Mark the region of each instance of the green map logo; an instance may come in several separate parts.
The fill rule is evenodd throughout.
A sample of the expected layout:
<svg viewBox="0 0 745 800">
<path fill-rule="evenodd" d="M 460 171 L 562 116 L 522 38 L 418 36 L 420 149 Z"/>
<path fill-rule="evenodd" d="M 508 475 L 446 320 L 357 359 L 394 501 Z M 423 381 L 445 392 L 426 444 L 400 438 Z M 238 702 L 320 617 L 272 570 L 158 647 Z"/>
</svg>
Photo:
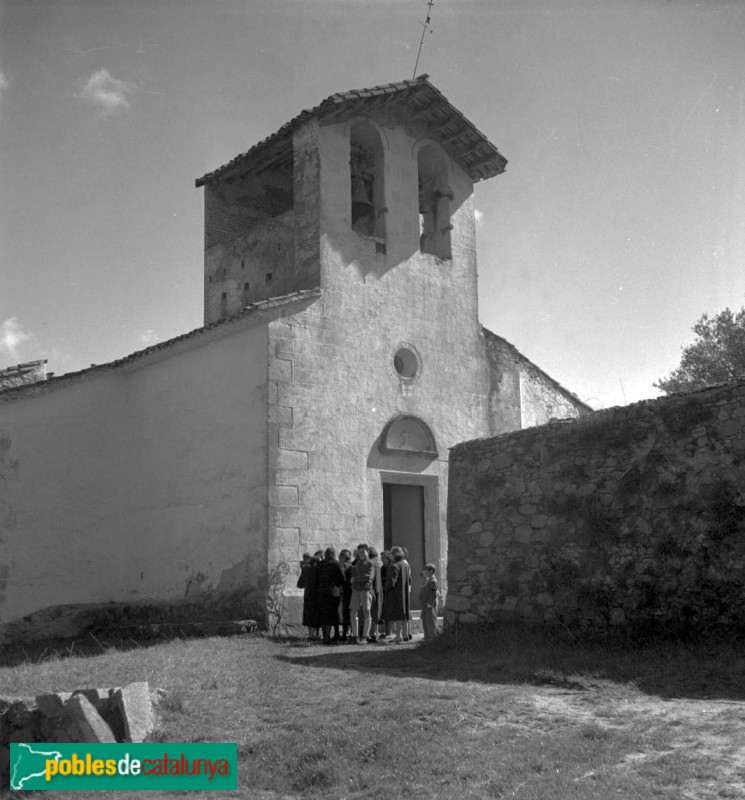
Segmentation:
<svg viewBox="0 0 745 800">
<path fill-rule="evenodd" d="M 46 776 L 48 761 L 58 761 L 63 755 L 58 751 L 42 750 L 43 745 L 20 743 L 11 746 L 11 757 L 10 786 L 11 790 L 21 790 L 28 788 L 24 784 L 29 780 Z"/>
<path fill-rule="evenodd" d="M 116 790 L 170 790 L 221 791 L 237 789 L 237 743 L 148 743 L 138 744 L 10 743 L 10 789 L 16 791 Z"/>
</svg>

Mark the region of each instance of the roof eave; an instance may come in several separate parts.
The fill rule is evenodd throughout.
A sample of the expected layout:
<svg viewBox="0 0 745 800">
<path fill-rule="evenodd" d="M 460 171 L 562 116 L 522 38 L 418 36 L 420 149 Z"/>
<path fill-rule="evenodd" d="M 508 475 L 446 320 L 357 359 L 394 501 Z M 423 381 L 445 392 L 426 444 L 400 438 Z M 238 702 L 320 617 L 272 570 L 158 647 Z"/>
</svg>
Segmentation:
<svg viewBox="0 0 745 800">
<path fill-rule="evenodd" d="M 262 169 L 270 167 L 274 150 L 278 144 L 280 150 L 291 144 L 292 134 L 302 124 L 312 119 L 334 113 L 345 104 L 351 112 L 360 106 L 370 110 L 391 102 L 405 100 L 412 112 L 421 114 L 430 122 L 427 115 L 437 111 L 437 118 L 430 121 L 438 125 L 445 149 L 452 153 L 474 183 L 501 174 L 506 169 L 507 161 L 489 140 L 429 82 L 428 75 L 424 74 L 415 79 L 331 95 L 314 108 L 303 111 L 273 134 L 222 166 L 194 180 L 197 188 L 232 176 L 236 172 L 254 169 L 265 159 Z M 422 106 L 411 103 L 418 95 L 429 101 Z"/>
<path fill-rule="evenodd" d="M 228 334 L 243 324 L 261 323 L 265 319 L 264 315 L 291 313 L 293 308 L 301 309 L 320 298 L 323 293 L 319 286 L 309 289 L 303 289 L 289 294 L 269 298 L 251 303 L 232 315 L 110 362 L 99 364 L 77 371 L 49 377 L 45 380 L 0 390 L 0 403 L 55 388 L 94 374 L 100 374 L 115 369 L 127 368 L 140 362 L 147 363 L 149 359 L 173 352 L 174 348 L 210 335 Z"/>
</svg>

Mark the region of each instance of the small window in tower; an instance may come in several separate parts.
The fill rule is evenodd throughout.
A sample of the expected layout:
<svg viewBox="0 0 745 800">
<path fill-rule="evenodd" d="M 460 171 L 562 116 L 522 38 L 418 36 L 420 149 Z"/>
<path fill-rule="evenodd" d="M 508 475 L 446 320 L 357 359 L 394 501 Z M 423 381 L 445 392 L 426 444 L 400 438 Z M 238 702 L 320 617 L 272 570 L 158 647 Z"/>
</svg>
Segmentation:
<svg viewBox="0 0 745 800">
<path fill-rule="evenodd" d="M 395 371 L 401 378 L 409 380 L 416 378 L 419 374 L 421 369 L 421 360 L 419 355 L 412 345 L 406 344 L 400 344 L 393 355 L 393 364 Z"/>
<path fill-rule="evenodd" d="M 245 267 L 245 259 L 241 259 L 241 269 L 244 269 Z"/>
<path fill-rule="evenodd" d="M 265 281 L 266 283 L 270 283 L 272 280 L 272 274 L 271 272 L 267 272 L 265 276 Z"/>
<path fill-rule="evenodd" d="M 249 282 L 245 282 L 243 286 L 244 291 L 249 291 Z"/>
<path fill-rule="evenodd" d="M 222 301 L 226 301 L 227 297 L 226 291 L 221 294 L 221 299 Z"/>
</svg>

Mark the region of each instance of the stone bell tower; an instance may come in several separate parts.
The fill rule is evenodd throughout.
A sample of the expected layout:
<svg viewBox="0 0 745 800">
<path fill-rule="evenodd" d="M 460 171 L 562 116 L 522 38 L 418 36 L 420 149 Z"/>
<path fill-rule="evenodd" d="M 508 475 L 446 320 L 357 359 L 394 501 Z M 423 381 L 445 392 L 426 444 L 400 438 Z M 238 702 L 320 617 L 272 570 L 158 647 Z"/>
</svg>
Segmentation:
<svg viewBox="0 0 745 800">
<path fill-rule="evenodd" d="M 424 75 L 414 80 L 334 95 L 313 109 L 304 112 L 244 154 L 195 182 L 205 188 L 204 324 L 234 315 L 251 303 L 324 284 L 321 249 L 330 246 L 343 261 L 358 261 L 365 272 L 381 276 L 405 261 L 451 264 L 475 251 L 471 197 L 473 182 L 501 173 L 507 163 L 492 144 L 448 102 Z"/>
</svg>

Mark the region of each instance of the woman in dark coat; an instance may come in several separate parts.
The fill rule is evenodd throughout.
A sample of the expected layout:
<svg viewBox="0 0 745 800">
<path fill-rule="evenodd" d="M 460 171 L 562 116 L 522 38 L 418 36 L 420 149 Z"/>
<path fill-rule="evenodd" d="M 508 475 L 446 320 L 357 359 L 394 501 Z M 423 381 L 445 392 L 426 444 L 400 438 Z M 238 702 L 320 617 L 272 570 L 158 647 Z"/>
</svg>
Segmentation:
<svg viewBox="0 0 745 800">
<path fill-rule="evenodd" d="M 382 579 L 382 562 L 376 549 L 372 545 L 369 549 L 369 556 L 373 563 L 375 568 L 373 580 L 373 597 L 371 605 L 371 624 L 369 640 L 374 642 L 378 640 L 379 624 L 383 622 L 383 603 L 384 599 Z"/>
<path fill-rule="evenodd" d="M 303 600 L 303 617 L 302 624 L 308 628 L 308 639 L 313 640 L 318 640 L 318 630 L 320 626 L 317 601 L 317 568 L 318 560 L 305 552 L 301 564 L 301 573 L 297 582 L 297 587 L 304 589 Z"/>
<path fill-rule="evenodd" d="M 319 619 L 323 634 L 323 643 L 328 645 L 339 640 L 339 626 L 342 622 L 341 603 L 342 586 L 344 577 L 333 547 L 328 547 L 325 552 L 323 560 L 319 561 L 317 568 L 317 592 Z M 332 626 L 334 630 L 334 640 L 330 636 Z"/>
<path fill-rule="evenodd" d="M 387 616 L 385 606 L 385 586 L 389 565 L 393 562 L 389 551 L 385 550 L 381 554 L 381 582 L 383 589 L 382 595 L 383 599 L 381 618 L 385 625 L 384 633 L 378 635 L 381 640 L 391 635 L 391 622 Z"/>
<path fill-rule="evenodd" d="M 411 628 L 411 596 L 412 574 L 410 563 L 408 561 L 408 551 L 406 547 L 401 547 L 404 561 L 408 574 L 408 583 L 406 597 L 406 614 L 403 626 L 403 637 L 405 641 L 412 641 Z"/>
<path fill-rule="evenodd" d="M 404 559 L 403 551 L 398 546 L 391 549 L 392 563 L 388 565 L 386 572 L 385 597 L 385 607 L 386 619 L 394 624 L 395 636 L 394 643 L 403 643 L 403 626 L 407 617 L 410 580 L 409 568 L 408 564 Z"/>
<path fill-rule="evenodd" d="M 351 581 L 351 576 L 352 558 L 351 553 L 347 548 L 339 552 L 339 562 L 343 577 L 342 588 L 342 632 L 341 641 L 347 641 L 349 632 L 351 625 L 350 608 L 352 592 Z"/>
</svg>

